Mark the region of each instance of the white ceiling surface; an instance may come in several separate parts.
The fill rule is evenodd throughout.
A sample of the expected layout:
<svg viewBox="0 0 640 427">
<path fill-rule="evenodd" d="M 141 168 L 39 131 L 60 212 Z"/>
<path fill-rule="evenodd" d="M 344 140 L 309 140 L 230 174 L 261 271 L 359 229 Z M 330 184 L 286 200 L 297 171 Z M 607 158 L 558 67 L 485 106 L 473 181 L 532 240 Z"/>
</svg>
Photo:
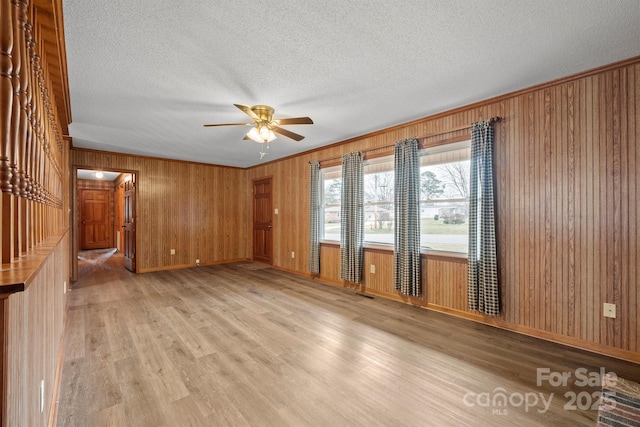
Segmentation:
<svg viewBox="0 0 640 427">
<path fill-rule="evenodd" d="M 65 30 L 73 124 L 69 127 L 74 146 L 101 150 L 233 166 L 247 167 L 287 156 L 610 63 L 640 55 L 640 2 L 636 0 L 411 0 L 385 1 L 317 0 L 230 0 L 212 1 L 138 0 L 64 0 Z M 299 143 L 281 136 L 270 144 L 268 155 L 260 159 L 261 144 L 241 140 L 250 127 L 203 128 L 204 123 L 244 122 L 249 118 L 231 104 L 267 104 L 276 108 L 275 118 L 309 116 L 316 124 L 284 127 L 307 137 Z"/>
</svg>

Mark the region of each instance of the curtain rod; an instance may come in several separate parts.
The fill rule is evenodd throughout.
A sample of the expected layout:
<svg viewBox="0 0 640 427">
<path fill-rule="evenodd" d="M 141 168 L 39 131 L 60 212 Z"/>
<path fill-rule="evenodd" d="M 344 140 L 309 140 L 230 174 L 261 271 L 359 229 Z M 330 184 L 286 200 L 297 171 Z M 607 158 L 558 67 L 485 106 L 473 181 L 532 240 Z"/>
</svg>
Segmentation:
<svg viewBox="0 0 640 427">
<path fill-rule="evenodd" d="M 471 128 L 471 125 L 462 126 L 435 133 L 425 135 L 415 138 L 418 140 L 425 139 L 437 136 L 451 133 Z M 364 154 L 369 151 L 380 150 L 386 148 L 394 147 L 396 144 L 391 144 L 389 145 L 372 148 L 369 150 L 364 150 Z M 489 124 L 493 124 L 501 121 L 503 117 L 496 116 L 489 119 Z M 328 162 L 336 160 L 342 159 L 342 156 L 326 159 L 321 160 L 320 163 L 324 162 Z"/>
</svg>

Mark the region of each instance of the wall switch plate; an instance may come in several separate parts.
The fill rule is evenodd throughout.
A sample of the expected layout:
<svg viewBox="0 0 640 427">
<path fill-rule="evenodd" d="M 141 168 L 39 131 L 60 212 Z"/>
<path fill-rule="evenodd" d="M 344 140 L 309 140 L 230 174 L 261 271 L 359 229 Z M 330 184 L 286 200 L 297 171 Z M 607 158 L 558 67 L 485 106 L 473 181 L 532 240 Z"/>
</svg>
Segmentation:
<svg viewBox="0 0 640 427">
<path fill-rule="evenodd" d="M 68 282 L 64 281 L 63 286 L 63 294 L 66 294 L 67 290 L 67 283 Z"/>
<path fill-rule="evenodd" d="M 170 252 L 171 255 L 175 255 L 176 252 L 175 249 L 171 249 Z"/>
<path fill-rule="evenodd" d="M 291 258 L 295 258 L 295 252 L 293 251 L 291 251 Z"/>
<path fill-rule="evenodd" d="M 276 215 L 278 215 L 279 211 L 278 208 L 275 208 L 274 213 Z"/>
<path fill-rule="evenodd" d="M 195 261 L 196 265 L 199 265 L 200 263 L 200 259 L 196 259 Z"/>
<path fill-rule="evenodd" d="M 616 305 L 614 304 L 608 303 L 604 303 L 603 307 L 603 311 L 604 317 L 615 318 L 616 318 Z"/>
<path fill-rule="evenodd" d="M 370 272 L 371 274 L 375 274 L 375 265 L 370 265 Z"/>
</svg>

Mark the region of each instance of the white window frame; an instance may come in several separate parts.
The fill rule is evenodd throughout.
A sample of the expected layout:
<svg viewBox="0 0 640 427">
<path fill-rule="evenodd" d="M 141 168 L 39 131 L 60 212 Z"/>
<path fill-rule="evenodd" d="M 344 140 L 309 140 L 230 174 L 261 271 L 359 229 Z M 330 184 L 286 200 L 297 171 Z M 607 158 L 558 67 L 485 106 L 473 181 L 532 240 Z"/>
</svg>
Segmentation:
<svg viewBox="0 0 640 427">
<path fill-rule="evenodd" d="M 465 140 L 460 142 L 451 143 L 423 149 L 420 152 L 420 156 L 421 176 L 422 170 L 425 166 L 436 166 L 465 161 L 470 161 L 470 154 L 471 140 Z M 467 197 L 440 197 L 427 200 L 423 200 L 421 193 L 420 208 L 422 221 L 425 208 L 425 204 L 430 203 L 434 205 L 441 204 L 447 204 L 454 214 L 462 216 L 464 221 L 468 222 L 468 203 L 469 201 Z M 421 250 L 425 252 L 443 252 L 449 254 L 454 254 L 465 257 L 468 251 L 462 251 L 452 250 L 440 247 L 429 247 L 424 244 L 424 236 L 429 236 L 421 226 Z M 455 209 L 462 203 L 466 203 L 466 207 L 459 212 Z M 463 240 L 468 244 L 468 234 L 466 234 Z M 436 208 L 432 205 L 431 210 Z M 438 212 L 443 209 L 439 207 Z M 461 220 L 456 217 L 456 221 Z M 467 213 L 463 212 L 466 208 Z"/>
<path fill-rule="evenodd" d="M 365 245 L 380 245 L 393 247 L 394 241 L 394 228 L 395 200 L 393 192 L 394 180 L 394 156 L 390 155 L 366 160 L 363 166 L 364 204 L 365 227 L 364 234 L 364 241 Z M 377 185 L 372 190 L 380 195 L 389 200 L 368 200 L 367 193 L 371 192 L 372 188 L 368 183 L 367 176 L 375 175 L 378 174 L 390 174 L 390 183 L 388 178 L 382 181 L 379 188 Z M 379 226 L 389 229 L 389 233 L 372 233 L 367 231 Z M 379 215 L 384 215 L 387 220 L 379 220 Z M 374 224 L 370 221 L 373 216 Z"/>
<path fill-rule="evenodd" d="M 325 182 L 328 176 L 332 179 L 341 178 L 341 166 L 333 166 L 335 167 L 322 168 L 320 171 L 321 176 L 320 177 L 320 198 L 321 196 L 320 205 L 320 232 L 321 240 L 323 241 L 340 242 L 340 232 L 338 232 L 337 239 L 332 237 L 335 235 L 332 233 L 329 239 L 325 234 L 326 218 L 327 209 L 333 209 L 338 208 L 336 212 L 338 222 L 341 226 L 340 211 L 341 203 L 327 203 L 326 199 Z"/>
</svg>

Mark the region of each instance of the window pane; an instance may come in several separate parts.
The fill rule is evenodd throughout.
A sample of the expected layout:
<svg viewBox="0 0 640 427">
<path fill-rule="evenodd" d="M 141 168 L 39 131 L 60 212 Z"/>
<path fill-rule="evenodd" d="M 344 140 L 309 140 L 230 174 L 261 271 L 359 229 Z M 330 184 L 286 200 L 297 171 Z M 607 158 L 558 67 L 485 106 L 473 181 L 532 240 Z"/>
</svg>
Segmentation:
<svg viewBox="0 0 640 427">
<path fill-rule="evenodd" d="M 429 249 L 447 251 L 468 253 L 468 208 L 469 154 L 468 142 L 462 147 L 458 146 L 455 150 L 447 151 L 441 150 L 434 154 L 426 154 L 421 161 L 421 213 L 421 246 Z"/>
<path fill-rule="evenodd" d="M 394 186 L 393 157 L 384 157 L 386 158 L 376 159 L 367 163 L 364 168 L 364 211 L 365 223 L 364 238 L 365 242 L 393 245 L 394 239 Z"/>
<path fill-rule="evenodd" d="M 340 217 L 340 206 L 332 206 L 324 209 L 324 233 L 323 238 L 326 240 L 334 240 L 339 241 L 340 239 L 341 228 Z"/>
<path fill-rule="evenodd" d="M 329 169 L 322 172 L 322 177 L 323 189 L 321 207 L 321 215 L 323 218 L 321 235 L 324 240 L 331 240 L 340 241 L 340 235 L 341 185 L 341 181 L 340 170 Z"/>
<path fill-rule="evenodd" d="M 421 246 L 428 249 L 468 253 L 468 192 L 470 143 L 467 141 L 424 150 L 420 160 L 420 190 Z M 364 167 L 364 213 L 365 217 L 364 232 L 365 242 L 392 245 L 394 241 L 394 168 L 393 156 L 369 160 Z M 341 232 L 341 167 L 322 169 L 322 236 L 324 240 L 339 241 Z"/>
<path fill-rule="evenodd" d="M 467 253 L 468 249 L 468 203 L 466 200 L 457 202 L 437 202 L 421 204 L 421 246 L 429 249 L 447 251 Z"/>
</svg>

